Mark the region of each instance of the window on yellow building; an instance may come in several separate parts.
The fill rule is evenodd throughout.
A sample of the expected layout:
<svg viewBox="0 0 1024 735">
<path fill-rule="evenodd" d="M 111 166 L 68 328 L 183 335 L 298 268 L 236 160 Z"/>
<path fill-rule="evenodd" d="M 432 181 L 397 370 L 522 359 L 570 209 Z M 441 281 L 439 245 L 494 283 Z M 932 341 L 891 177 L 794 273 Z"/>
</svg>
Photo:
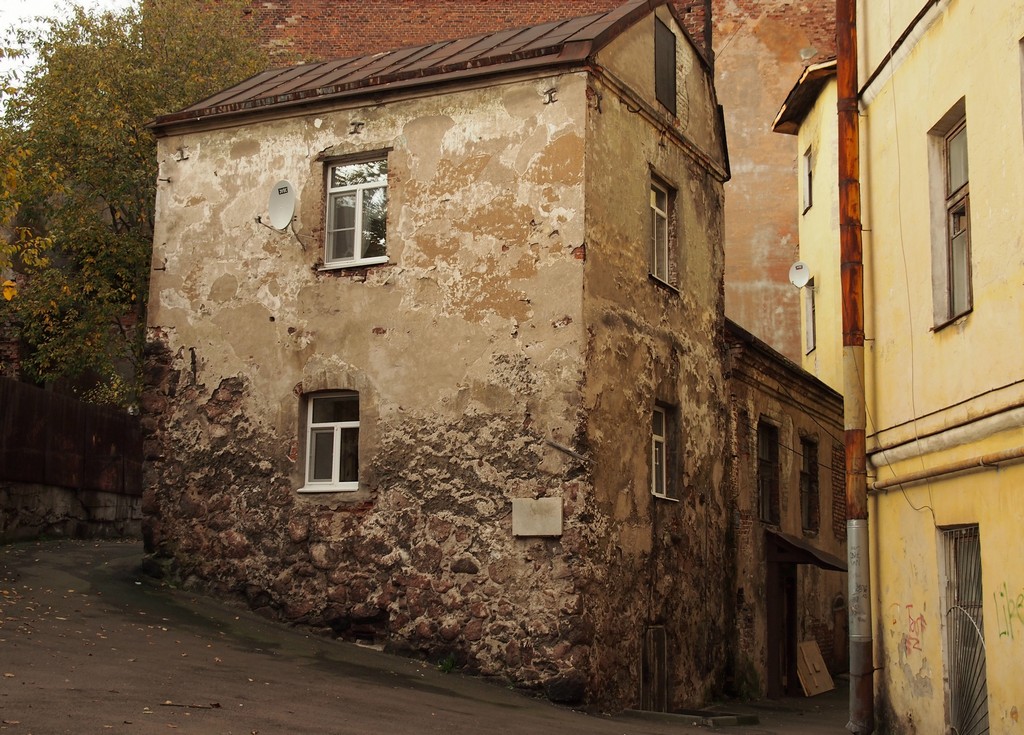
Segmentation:
<svg viewBox="0 0 1024 735">
<path fill-rule="evenodd" d="M 804 300 L 804 321 L 805 343 L 805 354 L 809 354 L 815 350 L 816 346 L 816 312 L 814 279 L 812 277 L 808 282 L 806 286 L 802 291 Z"/>
<path fill-rule="evenodd" d="M 971 277 L 968 160 L 966 119 L 962 119 L 945 138 L 946 178 L 947 240 L 949 318 L 954 318 L 968 312 L 972 307 Z"/>
<path fill-rule="evenodd" d="M 813 201 L 813 158 L 811 148 L 808 148 L 803 155 L 802 160 L 802 170 L 801 175 L 802 195 L 803 213 L 805 213 L 812 207 Z"/>
<path fill-rule="evenodd" d="M 939 328 L 969 313 L 973 308 L 971 249 L 971 212 L 968 157 L 968 129 L 966 120 L 965 103 L 963 97 L 930 131 L 930 153 L 932 216 L 932 265 L 933 303 L 935 327 Z"/>
</svg>

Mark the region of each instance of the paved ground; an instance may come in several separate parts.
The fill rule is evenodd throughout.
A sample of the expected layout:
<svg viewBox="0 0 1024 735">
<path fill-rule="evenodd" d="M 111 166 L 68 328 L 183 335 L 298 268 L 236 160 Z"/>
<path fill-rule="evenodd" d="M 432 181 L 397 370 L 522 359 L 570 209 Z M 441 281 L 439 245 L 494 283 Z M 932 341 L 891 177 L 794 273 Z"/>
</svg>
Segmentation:
<svg viewBox="0 0 1024 735">
<path fill-rule="evenodd" d="M 676 718 L 664 721 L 628 716 L 609 718 L 581 714 L 478 679 L 439 672 L 433 666 L 275 625 L 249 613 L 217 601 L 163 588 L 135 572 L 143 554 L 139 543 L 54 541 L 0 546 L 0 732 L 15 735 L 189 733 L 262 735 L 443 733 L 447 735 L 486 733 L 529 733 L 533 735 L 657 735 L 707 731 Z M 721 705 L 730 712 L 758 714 L 760 725 L 714 728 L 721 733 L 841 735 L 846 721 L 846 692 L 834 692 L 811 699 L 796 699 L 750 706 Z"/>
</svg>

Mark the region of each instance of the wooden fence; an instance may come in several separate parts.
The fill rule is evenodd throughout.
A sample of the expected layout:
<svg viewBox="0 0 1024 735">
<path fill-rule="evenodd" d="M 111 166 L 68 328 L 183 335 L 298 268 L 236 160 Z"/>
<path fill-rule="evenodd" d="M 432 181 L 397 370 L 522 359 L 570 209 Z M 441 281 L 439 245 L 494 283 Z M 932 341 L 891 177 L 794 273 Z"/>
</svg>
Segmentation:
<svg viewBox="0 0 1024 735">
<path fill-rule="evenodd" d="M 7 378 L 0 378 L 0 481 L 64 488 L 80 491 L 99 491 L 131 496 L 141 496 L 142 478 L 142 443 L 139 419 L 111 408 L 93 405 Z"/>
</svg>

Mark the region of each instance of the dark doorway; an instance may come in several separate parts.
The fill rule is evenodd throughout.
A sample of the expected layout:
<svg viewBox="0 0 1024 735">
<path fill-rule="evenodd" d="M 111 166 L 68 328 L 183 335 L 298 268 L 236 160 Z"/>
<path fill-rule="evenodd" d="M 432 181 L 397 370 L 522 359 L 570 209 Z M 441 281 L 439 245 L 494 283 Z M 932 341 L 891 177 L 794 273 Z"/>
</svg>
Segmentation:
<svg viewBox="0 0 1024 735">
<path fill-rule="evenodd" d="M 797 584 L 796 563 L 768 562 L 767 567 L 767 650 L 768 654 L 766 687 L 769 699 L 801 693 L 797 673 Z"/>
<path fill-rule="evenodd" d="M 798 635 L 797 564 L 812 564 L 823 569 L 847 571 L 844 561 L 812 546 L 805 540 L 766 528 L 765 539 L 766 573 L 766 630 L 767 653 L 766 693 L 769 698 L 802 695 L 802 689 L 797 672 Z"/>
</svg>

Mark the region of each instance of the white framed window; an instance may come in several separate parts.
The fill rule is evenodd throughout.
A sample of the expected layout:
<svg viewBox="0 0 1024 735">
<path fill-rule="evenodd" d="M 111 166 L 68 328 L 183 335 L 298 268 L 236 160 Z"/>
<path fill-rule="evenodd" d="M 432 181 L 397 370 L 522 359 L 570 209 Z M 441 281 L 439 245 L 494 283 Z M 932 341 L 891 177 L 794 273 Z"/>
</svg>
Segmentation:
<svg viewBox="0 0 1024 735">
<path fill-rule="evenodd" d="M 651 447 L 650 467 L 651 473 L 651 494 L 657 497 L 673 500 L 678 500 L 673 452 L 676 415 L 674 408 L 659 404 L 654 407 L 652 414 Z"/>
<path fill-rule="evenodd" d="M 667 497 L 668 476 L 667 469 L 667 420 L 665 411 L 661 406 L 656 406 L 653 411 L 651 457 L 651 491 L 653 495 L 660 497 Z"/>
<path fill-rule="evenodd" d="M 803 155 L 802 160 L 802 199 L 803 213 L 805 213 L 812 207 L 813 201 L 813 160 L 811 148 L 808 148 Z"/>
<path fill-rule="evenodd" d="M 327 175 L 326 228 L 324 268 L 379 264 L 388 262 L 386 230 L 387 210 L 387 159 L 349 163 L 340 162 L 329 165 Z"/>
<path fill-rule="evenodd" d="M 330 492 L 358 490 L 359 398 L 358 393 L 352 390 L 310 395 L 307 401 L 306 465 L 306 478 L 302 492 Z"/>
<path fill-rule="evenodd" d="M 650 189 L 651 235 L 649 262 L 649 273 L 657 280 L 669 285 L 673 285 L 675 270 L 672 260 L 675 251 L 674 242 L 674 224 L 673 209 L 675 201 L 675 191 L 670 187 L 659 180 L 652 178 Z"/>
</svg>

